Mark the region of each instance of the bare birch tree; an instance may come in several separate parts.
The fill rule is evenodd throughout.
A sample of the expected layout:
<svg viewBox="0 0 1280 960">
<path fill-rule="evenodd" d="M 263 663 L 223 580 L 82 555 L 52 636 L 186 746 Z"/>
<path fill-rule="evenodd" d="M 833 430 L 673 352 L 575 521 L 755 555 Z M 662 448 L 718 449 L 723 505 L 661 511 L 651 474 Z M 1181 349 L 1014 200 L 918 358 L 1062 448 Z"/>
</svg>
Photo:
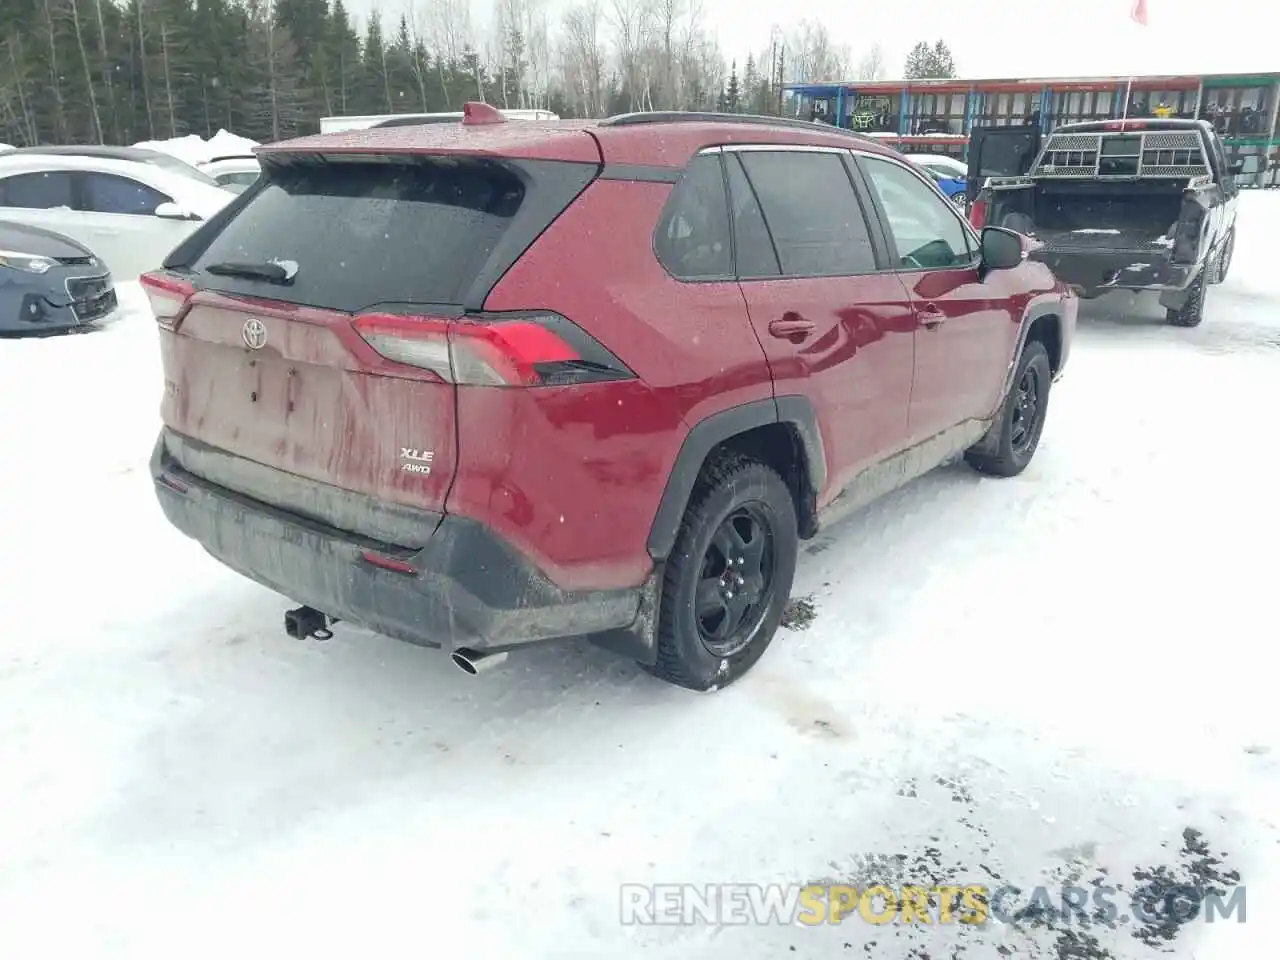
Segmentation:
<svg viewBox="0 0 1280 960">
<path fill-rule="evenodd" d="M 95 0 L 95 10 L 98 32 L 98 48 L 103 85 L 106 92 L 108 110 L 110 114 L 114 137 L 120 137 L 119 119 L 112 76 L 111 61 L 107 44 L 107 34 L 103 9 L 103 0 Z"/>
<path fill-rule="evenodd" d="M 592 117 L 601 115 L 605 109 L 603 89 L 604 52 L 601 37 L 603 17 L 600 0 L 585 0 L 565 11 L 562 23 L 562 67 L 566 90 L 580 106 L 582 115 Z"/>
<path fill-rule="evenodd" d="M 648 93 L 647 72 L 644 62 L 643 53 L 651 38 L 654 18 L 652 0 L 613 0 L 611 16 L 617 59 L 622 81 L 629 97 L 630 109 L 634 111 L 644 108 Z"/>
<path fill-rule="evenodd" d="M 787 60 L 787 79 L 800 82 L 842 79 L 848 74 L 850 56 L 848 48 L 834 43 L 826 26 L 819 22 L 802 19 L 791 31 L 786 44 Z"/>
<path fill-rule="evenodd" d="M 148 128 L 148 139 L 156 139 L 155 121 L 152 108 L 149 77 L 148 55 L 146 45 L 146 32 L 144 26 L 144 0 L 134 0 L 136 19 L 137 61 Z"/>
<path fill-rule="evenodd" d="M 105 142 L 101 119 L 98 108 L 93 74 L 85 41 L 78 6 L 78 0 L 67 0 L 69 14 L 84 76 L 90 113 L 90 137 L 101 143 Z"/>
<path fill-rule="evenodd" d="M 167 22 L 162 17 L 160 25 L 162 66 L 166 104 L 169 123 L 169 136 L 174 138 L 178 135 L 170 53 L 171 36 Z"/>
<path fill-rule="evenodd" d="M 60 140 L 66 137 L 67 129 L 62 77 L 58 62 L 57 39 L 53 7 L 53 0 L 43 0 L 42 7 L 47 31 L 50 77 L 55 103 L 55 126 L 56 134 Z"/>
<path fill-rule="evenodd" d="M 15 118 L 15 123 L 28 144 L 39 144 L 38 126 L 27 95 L 27 81 L 26 62 L 20 34 L 13 33 L 8 36 L 6 42 L 13 94 L 18 100 L 18 114 Z M 5 102 L 10 103 L 10 98 L 6 95 Z"/>
<path fill-rule="evenodd" d="M 887 62 L 882 44 L 875 41 L 859 60 L 854 75 L 855 80 L 868 81 L 877 81 L 887 79 Z"/>
</svg>

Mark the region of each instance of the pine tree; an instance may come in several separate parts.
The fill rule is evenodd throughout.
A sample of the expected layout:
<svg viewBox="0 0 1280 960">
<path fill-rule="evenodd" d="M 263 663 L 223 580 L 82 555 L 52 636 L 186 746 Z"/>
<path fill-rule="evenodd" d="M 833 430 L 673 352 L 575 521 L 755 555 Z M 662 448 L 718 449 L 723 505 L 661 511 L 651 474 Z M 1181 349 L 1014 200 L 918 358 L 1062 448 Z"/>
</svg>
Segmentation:
<svg viewBox="0 0 1280 960">
<path fill-rule="evenodd" d="M 903 75 L 905 79 L 920 79 L 930 77 L 933 66 L 933 54 L 927 42 L 921 41 L 913 46 L 906 59 Z"/>
<path fill-rule="evenodd" d="M 361 103 L 360 113 L 385 113 L 394 112 L 391 95 L 390 82 L 387 71 L 387 52 L 382 32 L 380 15 L 376 10 L 369 18 L 362 50 L 363 75 L 360 93 Z"/>
<path fill-rule="evenodd" d="M 403 13 L 399 20 L 394 40 L 386 49 L 386 68 L 391 101 L 395 112 L 412 112 L 416 110 L 425 110 L 425 97 L 420 89 L 413 68 L 414 44 L 409 30 L 407 18 Z"/>
<path fill-rule="evenodd" d="M 353 28 L 343 0 L 335 0 L 326 33 L 326 60 L 333 68 L 335 78 L 332 85 L 331 102 L 325 111 L 328 115 L 345 115 L 354 112 L 352 108 L 357 100 L 358 83 L 353 83 L 352 78 L 358 76 L 362 63 L 362 53 L 359 39 Z"/>
<path fill-rule="evenodd" d="M 327 113 L 332 101 L 330 86 L 331 69 L 328 58 L 327 34 L 329 13 L 326 0 L 274 0 L 273 7 L 274 26 L 282 29 L 291 41 L 297 66 L 299 93 L 308 113 Z"/>
<path fill-rule="evenodd" d="M 956 76 L 954 60 L 948 46 L 943 40 L 939 39 L 934 46 L 932 52 L 932 76 L 938 78 L 952 78 Z"/>
<path fill-rule="evenodd" d="M 904 78 L 911 79 L 951 78 L 955 76 L 955 64 L 951 53 L 944 40 L 938 40 L 932 47 L 925 41 L 918 42 L 911 50 L 907 57 L 904 69 Z"/>
<path fill-rule="evenodd" d="M 741 102 L 741 94 L 736 67 L 736 59 L 731 63 L 731 69 L 725 93 L 725 108 L 727 112 L 734 113 L 740 112 Z"/>
</svg>

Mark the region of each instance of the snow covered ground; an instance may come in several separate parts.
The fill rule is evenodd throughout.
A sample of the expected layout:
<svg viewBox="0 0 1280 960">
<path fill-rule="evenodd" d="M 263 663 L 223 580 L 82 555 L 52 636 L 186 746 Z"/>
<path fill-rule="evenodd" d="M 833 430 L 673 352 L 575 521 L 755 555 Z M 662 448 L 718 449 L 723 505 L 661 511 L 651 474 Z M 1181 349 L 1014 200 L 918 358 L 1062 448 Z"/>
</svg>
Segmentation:
<svg viewBox="0 0 1280 960">
<path fill-rule="evenodd" d="M 1271 236 L 1280 217 L 1280 194 L 1246 193 L 1232 276 L 1210 292 L 1202 329 L 1171 330 L 1151 303 L 1089 304 L 1035 464 L 1016 481 L 982 479 L 960 466 L 939 470 L 825 534 L 804 552 L 795 592 L 813 604 L 813 621 L 783 632 L 750 678 L 711 697 L 687 694 L 581 643 L 536 650 L 481 678 L 466 678 L 441 655 L 340 626 L 328 643 L 294 643 L 280 629 L 285 600 L 226 571 L 165 525 L 145 469 L 156 429 L 160 378 L 151 323 L 135 287 L 125 291 L 132 313 L 99 334 L 0 344 L 4 480 L 0 521 L 0 957 L 156 958 L 245 956 L 823 958 L 1152 957 L 1132 925 L 1112 930 L 1052 922 L 974 927 L 905 925 L 621 927 L 621 883 L 817 881 L 1045 885 L 1071 877 L 1134 888 L 1136 875 L 1239 874 L 1250 920 L 1172 926 L 1166 950 L 1199 960 L 1260 955 L 1280 881 L 1280 717 L 1276 695 L 1277 391 L 1280 362 L 1280 299 Z"/>
</svg>

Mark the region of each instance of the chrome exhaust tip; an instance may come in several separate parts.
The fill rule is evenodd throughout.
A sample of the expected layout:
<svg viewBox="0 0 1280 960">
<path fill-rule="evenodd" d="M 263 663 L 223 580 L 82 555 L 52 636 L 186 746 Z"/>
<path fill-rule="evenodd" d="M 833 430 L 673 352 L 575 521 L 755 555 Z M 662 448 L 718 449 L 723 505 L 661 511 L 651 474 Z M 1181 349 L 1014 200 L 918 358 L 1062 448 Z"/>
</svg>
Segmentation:
<svg viewBox="0 0 1280 960">
<path fill-rule="evenodd" d="M 474 676 L 482 672 L 498 666 L 506 661 L 508 653 L 504 651 L 492 652 L 477 651 L 469 648 L 459 648 L 451 653 L 451 660 L 460 670 L 469 675 Z"/>
</svg>

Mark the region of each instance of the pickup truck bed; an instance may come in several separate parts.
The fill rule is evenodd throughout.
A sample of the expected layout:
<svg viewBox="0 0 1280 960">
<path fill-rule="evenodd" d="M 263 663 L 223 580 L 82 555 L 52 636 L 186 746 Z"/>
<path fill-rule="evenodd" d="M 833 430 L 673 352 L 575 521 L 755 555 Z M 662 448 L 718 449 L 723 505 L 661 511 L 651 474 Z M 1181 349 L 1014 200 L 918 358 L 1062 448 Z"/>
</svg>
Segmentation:
<svg viewBox="0 0 1280 960">
<path fill-rule="evenodd" d="M 1089 297 L 1108 289 L 1181 289 L 1194 279 L 1194 263 L 1178 263 L 1174 254 L 1176 227 L 1180 220 L 1189 179 L 1153 181 L 1107 182 L 1041 179 L 1023 182 L 993 191 L 992 210 L 987 222 L 1026 233 L 1044 245 L 1033 256 L 1047 263 L 1059 277 Z"/>
<path fill-rule="evenodd" d="M 1232 250 L 1237 192 L 1216 134 L 1204 122 L 1185 120 L 1122 120 L 1068 125 L 1055 130 L 1024 174 L 987 177 L 969 209 L 975 226 L 1002 226 L 1030 236 L 1040 244 L 1029 255 L 1046 264 L 1085 299 L 1115 289 L 1159 291 L 1171 321 L 1186 326 L 1200 322 L 1204 285 L 1221 281 Z M 1028 135 L 1020 130 L 1006 135 L 1007 140 Z M 990 150 L 984 148 L 977 162 L 984 163 Z M 999 130 L 986 132 L 988 138 L 1000 136 Z"/>
</svg>

